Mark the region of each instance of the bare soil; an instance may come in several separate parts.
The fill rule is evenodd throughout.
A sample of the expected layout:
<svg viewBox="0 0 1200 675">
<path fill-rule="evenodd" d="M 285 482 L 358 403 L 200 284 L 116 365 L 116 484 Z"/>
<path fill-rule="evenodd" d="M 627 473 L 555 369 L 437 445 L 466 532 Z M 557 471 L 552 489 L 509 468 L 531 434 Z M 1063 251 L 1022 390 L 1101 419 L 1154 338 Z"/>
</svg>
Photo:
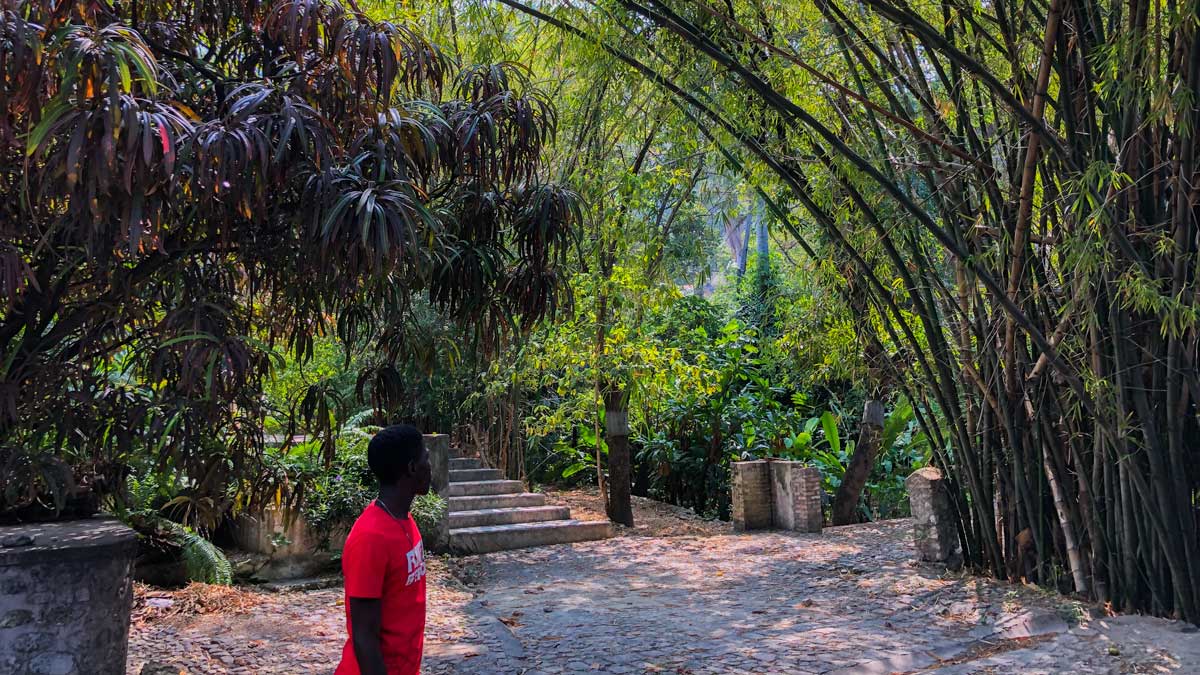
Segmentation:
<svg viewBox="0 0 1200 675">
<path fill-rule="evenodd" d="M 618 525 L 618 536 L 667 537 L 689 536 L 694 537 L 706 537 L 733 534 L 731 522 L 704 519 L 689 509 L 637 496 L 633 497 L 634 527 L 630 528 Z M 607 520 L 603 501 L 597 489 L 593 487 L 563 490 L 547 487 L 542 490 L 550 504 L 569 506 L 573 519 L 587 521 Z"/>
</svg>

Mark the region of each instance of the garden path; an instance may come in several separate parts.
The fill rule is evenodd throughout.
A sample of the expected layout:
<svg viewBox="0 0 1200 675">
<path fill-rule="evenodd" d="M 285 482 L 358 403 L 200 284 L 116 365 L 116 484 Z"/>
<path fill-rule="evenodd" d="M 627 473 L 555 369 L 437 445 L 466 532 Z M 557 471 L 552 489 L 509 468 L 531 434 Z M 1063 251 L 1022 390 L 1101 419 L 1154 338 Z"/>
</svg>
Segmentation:
<svg viewBox="0 0 1200 675">
<path fill-rule="evenodd" d="M 1145 617 L 1091 618 L 1082 606 L 1034 589 L 956 574 L 914 563 L 906 521 L 829 529 L 817 536 L 780 533 L 732 534 L 722 525 L 678 517 L 668 508 L 640 501 L 638 512 L 648 525 L 607 540 L 431 563 L 429 625 L 424 673 L 446 673 L 674 673 L 680 675 L 728 673 L 932 673 L 1200 673 L 1200 633 L 1187 624 Z M 130 675 L 136 675 L 147 661 L 160 661 L 172 673 L 330 673 L 343 641 L 343 608 L 337 588 L 280 595 L 251 593 L 239 611 L 157 617 L 143 613 L 131 637 Z M 588 494 L 559 495 L 580 512 Z"/>
</svg>

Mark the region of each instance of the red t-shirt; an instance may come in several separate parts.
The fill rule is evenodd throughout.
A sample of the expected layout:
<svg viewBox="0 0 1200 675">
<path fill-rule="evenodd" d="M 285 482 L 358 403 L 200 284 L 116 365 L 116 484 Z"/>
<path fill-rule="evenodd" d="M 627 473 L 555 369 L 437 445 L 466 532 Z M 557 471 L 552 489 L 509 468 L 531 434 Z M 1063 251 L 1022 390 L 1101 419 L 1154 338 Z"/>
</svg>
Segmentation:
<svg viewBox="0 0 1200 675">
<path fill-rule="evenodd" d="M 403 520 L 395 519 L 373 501 L 356 520 L 347 538 L 342 555 L 342 566 L 344 574 L 348 633 L 352 636 L 350 613 L 350 598 L 378 598 L 382 600 L 381 635 L 382 651 L 388 675 L 418 675 L 421 664 L 426 613 L 426 583 L 422 538 L 410 514 Z M 360 671 L 353 648 L 352 639 L 347 639 L 336 675 L 359 675 Z"/>
</svg>

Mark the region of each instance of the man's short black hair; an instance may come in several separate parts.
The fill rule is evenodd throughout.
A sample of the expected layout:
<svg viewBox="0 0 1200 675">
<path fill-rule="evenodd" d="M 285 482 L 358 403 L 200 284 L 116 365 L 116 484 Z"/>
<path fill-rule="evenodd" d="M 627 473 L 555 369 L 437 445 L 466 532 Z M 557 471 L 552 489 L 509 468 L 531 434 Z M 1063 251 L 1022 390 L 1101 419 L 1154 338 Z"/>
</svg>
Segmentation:
<svg viewBox="0 0 1200 675">
<path fill-rule="evenodd" d="M 382 486 L 393 483 L 407 472 L 409 464 L 420 460 L 424 448 L 422 433 L 412 425 L 404 424 L 390 425 L 376 433 L 369 443 L 367 453 L 368 464 Z"/>
</svg>

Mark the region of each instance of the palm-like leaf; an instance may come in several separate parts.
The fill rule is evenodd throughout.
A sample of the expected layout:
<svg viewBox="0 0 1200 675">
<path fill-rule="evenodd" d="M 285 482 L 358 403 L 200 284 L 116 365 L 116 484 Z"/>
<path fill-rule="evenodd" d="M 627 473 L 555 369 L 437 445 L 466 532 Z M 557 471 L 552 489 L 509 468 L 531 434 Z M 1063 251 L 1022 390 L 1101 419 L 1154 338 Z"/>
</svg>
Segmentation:
<svg viewBox="0 0 1200 675">
<path fill-rule="evenodd" d="M 519 68 L 510 63 L 466 70 L 446 92 L 453 64 L 436 45 L 411 28 L 347 12 L 337 0 L 152 0 L 136 3 L 0 2 L 0 182 L 16 196 L 0 207 L 0 448 L 22 447 L 107 476 L 115 494 L 130 462 L 187 478 L 189 502 L 219 513 L 234 493 L 284 489 L 265 468 L 261 440 L 262 389 L 281 348 L 304 360 L 314 353 L 315 337 L 333 328 L 350 347 L 381 344 L 359 391 L 382 412 L 406 399 L 401 367 L 432 371 L 439 352 L 423 333 L 399 327 L 421 294 L 442 312 L 432 321 L 477 330 L 489 345 L 516 325 L 519 314 L 533 321 L 556 310 L 565 298 L 557 264 L 581 215 L 571 194 L 538 184 L 541 154 L 555 130 L 555 112 Z M 292 412 L 293 421 L 321 434 L 327 450 L 332 447 L 331 416 L 344 402 L 314 389 Z M 33 498 L 24 493 L 0 498 L 0 510 Z M 19 472 L 13 461 L 0 480 Z"/>
<path fill-rule="evenodd" d="M 349 270 L 366 270 L 376 273 L 390 271 L 407 271 L 420 266 L 424 259 L 423 247 L 438 230 L 436 222 L 422 202 L 418 191 L 409 183 L 395 180 L 378 182 L 364 178 L 353 165 L 344 169 L 328 171 L 312 177 L 306 187 L 312 215 L 309 221 L 309 236 L 319 243 L 326 257 L 343 260 Z"/>
</svg>

